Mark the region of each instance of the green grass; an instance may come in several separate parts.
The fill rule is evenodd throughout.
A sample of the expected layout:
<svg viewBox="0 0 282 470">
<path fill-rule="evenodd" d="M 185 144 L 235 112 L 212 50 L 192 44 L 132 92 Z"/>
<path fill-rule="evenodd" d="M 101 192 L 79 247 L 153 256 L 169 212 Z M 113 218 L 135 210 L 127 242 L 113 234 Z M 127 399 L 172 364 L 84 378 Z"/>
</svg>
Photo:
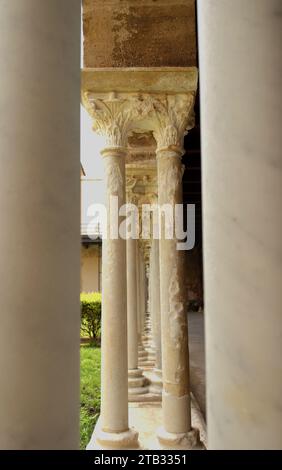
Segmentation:
<svg viewBox="0 0 282 470">
<path fill-rule="evenodd" d="M 81 362 L 81 379 L 80 386 L 81 392 L 80 415 L 80 448 L 85 449 L 89 441 L 100 412 L 100 386 L 101 352 L 100 348 L 82 344 L 80 349 L 81 353 L 80 364 Z"/>
</svg>

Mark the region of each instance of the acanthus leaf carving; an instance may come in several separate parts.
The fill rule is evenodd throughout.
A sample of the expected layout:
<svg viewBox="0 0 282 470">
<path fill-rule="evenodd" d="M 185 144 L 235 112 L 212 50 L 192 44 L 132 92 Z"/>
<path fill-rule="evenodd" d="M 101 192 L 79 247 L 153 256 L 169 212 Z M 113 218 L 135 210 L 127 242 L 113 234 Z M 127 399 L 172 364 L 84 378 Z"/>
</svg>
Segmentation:
<svg viewBox="0 0 282 470">
<path fill-rule="evenodd" d="M 180 95 L 168 95 L 162 100 L 153 99 L 153 105 L 157 121 L 157 125 L 154 131 L 154 136 L 157 142 L 158 150 L 163 149 L 177 149 L 182 152 L 184 135 L 194 126 L 194 114 L 193 110 L 195 95 L 191 92 L 190 94 Z"/>
<path fill-rule="evenodd" d="M 98 98 L 89 91 L 85 91 L 82 96 L 83 105 L 93 119 L 93 129 L 97 134 L 102 135 L 106 138 L 106 145 L 111 148 L 126 147 L 128 143 L 128 136 L 138 121 L 144 119 L 152 110 L 152 104 L 150 99 L 145 99 L 141 96 L 133 96 L 129 94 L 127 98 L 121 97 L 116 97 L 115 93 L 111 93 L 105 98 Z"/>
<path fill-rule="evenodd" d="M 130 122 L 130 109 L 128 108 L 127 101 L 122 99 L 117 99 L 113 97 L 104 100 L 92 97 L 90 95 L 87 100 L 88 106 L 88 110 L 93 119 L 93 129 L 97 134 L 105 136 L 107 146 L 112 148 L 119 147 L 125 147 L 127 144 L 127 139 Z"/>
</svg>

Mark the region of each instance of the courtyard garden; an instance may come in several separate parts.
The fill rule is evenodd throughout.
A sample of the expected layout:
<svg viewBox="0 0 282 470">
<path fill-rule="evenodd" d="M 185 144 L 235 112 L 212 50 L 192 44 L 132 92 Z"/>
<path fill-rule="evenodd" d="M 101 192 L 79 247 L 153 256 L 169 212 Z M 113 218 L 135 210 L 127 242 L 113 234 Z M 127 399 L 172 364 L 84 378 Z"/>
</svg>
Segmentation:
<svg viewBox="0 0 282 470">
<path fill-rule="evenodd" d="M 81 293 L 81 336 L 80 359 L 80 416 L 80 448 L 85 449 L 90 439 L 96 422 L 100 413 L 100 380 L 101 358 L 100 342 L 101 338 L 101 293 L 95 293 L 87 294 Z"/>
</svg>

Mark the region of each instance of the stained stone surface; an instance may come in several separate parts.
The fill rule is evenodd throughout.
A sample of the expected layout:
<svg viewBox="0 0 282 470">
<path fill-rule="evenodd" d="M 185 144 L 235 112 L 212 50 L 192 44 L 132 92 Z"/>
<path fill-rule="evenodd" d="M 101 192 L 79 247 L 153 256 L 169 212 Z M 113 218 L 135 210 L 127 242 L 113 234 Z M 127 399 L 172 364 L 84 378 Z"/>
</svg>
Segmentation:
<svg viewBox="0 0 282 470">
<path fill-rule="evenodd" d="M 83 0 L 84 66 L 85 67 L 142 67 L 165 66 L 196 66 L 195 0 Z"/>
</svg>

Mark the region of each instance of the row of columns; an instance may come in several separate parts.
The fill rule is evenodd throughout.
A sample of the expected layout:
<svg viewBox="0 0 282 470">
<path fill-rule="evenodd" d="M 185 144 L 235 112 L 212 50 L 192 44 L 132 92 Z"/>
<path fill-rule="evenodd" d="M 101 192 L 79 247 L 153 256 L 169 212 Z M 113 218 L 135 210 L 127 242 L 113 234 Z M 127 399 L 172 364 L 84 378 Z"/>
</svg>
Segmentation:
<svg viewBox="0 0 282 470">
<path fill-rule="evenodd" d="M 184 290 L 183 252 L 178 250 L 176 236 L 171 240 L 166 240 L 164 223 L 161 219 L 160 241 L 154 239 L 151 253 L 146 252 L 144 257 L 145 271 L 138 277 L 146 276 L 144 284 L 140 282 L 139 295 L 143 297 L 138 307 L 137 294 L 136 239 L 124 240 L 119 232 L 116 239 L 106 238 L 103 243 L 103 258 L 102 373 L 101 414 L 88 448 L 138 448 L 138 433 L 128 427 L 128 380 L 130 393 L 136 395 L 146 392 L 143 388 L 145 384 L 142 369 L 138 367 L 138 308 L 140 316 L 139 325 L 144 324 L 143 331 L 139 329 L 139 346 L 143 345 L 159 374 L 162 368 L 163 391 L 162 395 L 163 425 L 158 434 L 160 445 L 165 448 L 193 448 L 199 444 L 198 431 L 191 428 L 187 319 Z M 174 210 L 175 204 L 182 203 L 182 169 L 183 140 L 186 129 L 193 126 L 191 119 L 194 102 L 194 94 L 143 98 L 138 101 L 130 96 L 119 98 L 116 94 L 101 98 L 85 91 L 84 104 L 93 119 L 93 129 L 105 137 L 107 144 L 101 153 L 105 161 L 108 225 L 108 236 L 110 232 L 110 199 L 115 196 L 118 200 L 118 209 L 125 203 L 125 164 L 128 133 L 135 127 L 137 117 L 142 120 L 144 108 L 146 117 L 149 111 L 152 117 L 154 135 L 157 143 L 158 196 L 160 205 L 170 204 Z M 159 280 L 159 289 L 154 288 L 155 279 Z M 156 333 L 161 330 L 161 340 Z M 154 347 L 154 338 L 158 347 Z"/>
<path fill-rule="evenodd" d="M 79 261 L 80 244 L 79 223 L 79 73 L 80 1 L 76 0 L 20 1 L 12 1 L 0 3 L 0 25 L 5 37 L 0 43 L 1 77 L 1 125 L 0 192 L 1 231 L 0 238 L 1 265 L 0 302 L 0 368 L 1 374 L 0 449 L 77 449 L 79 444 Z M 281 2 L 277 0 L 222 1 L 198 0 L 202 110 L 204 213 L 204 255 L 206 320 L 208 441 L 210 449 L 259 448 L 281 448 L 281 287 L 281 220 L 279 216 L 281 196 L 281 110 L 279 80 L 281 69 L 280 37 L 281 33 Z M 126 385 L 120 403 L 106 393 L 107 374 L 112 374 L 114 382 L 119 386 L 112 357 L 108 357 L 108 373 L 103 362 L 103 387 L 113 415 L 108 414 L 102 402 L 102 429 L 114 439 L 120 430 L 128 433 L 128 442 L 137 444 L 137 436 L 128 430 Z M 115 335 L 126 335 L 125 304 L 118 291 L 117 304 L 109 301 L 106 316 L 117 324 Z M 165 389 L 180 409 L 179 383 L 169 388 L 168 380 L 175 357 L 168 363 L 167 352 L 162 352 Z M 107 249 L 125 267 L 125 248 L 121 242 L 121 261 L 117 243 Z M 122 377 L 127 385 L 127 344 L 122 351 L 125 364 L 119 359 Z M 169 325 L 167 303 L 161 290 L 162 320 Z M 111 324 L 103 322 L 103 335 L 111 339 Z M 169 335 L 163 342 L 163 349 L 172 345 Z M 106 275 L 117 277 L 115 266 Z M 123 274 L 120 284 L 125 290 L 126 284 Z M 52 40 L 46 41 L 46 29 Z M 164 406 L 169 410 L 169 396 Z M 186 411 L 184 422 L 190 421 Z"/>
<path fill-rule="evenodd" d="M 139 367 L 138 343 L 139 331 L 141 320 L 138 316 L 143 314 L 141 305 L 138 305 L 139 301 L 137 293 L 137 271 L 139 273 L 137 255 L 137 239 L 129 238 L 126 243 L 127 251 L 127 312 L 128 334 L 128 384 L 129 400 L 133 401 L 137 399 L 136 395 L 142 395 L 148 392 L 148 388 L 146 385 L 146 380 L 143 374 L 142 368 Z M 138 275 L 138 282 L 140 278 Z"/>
</svg>

